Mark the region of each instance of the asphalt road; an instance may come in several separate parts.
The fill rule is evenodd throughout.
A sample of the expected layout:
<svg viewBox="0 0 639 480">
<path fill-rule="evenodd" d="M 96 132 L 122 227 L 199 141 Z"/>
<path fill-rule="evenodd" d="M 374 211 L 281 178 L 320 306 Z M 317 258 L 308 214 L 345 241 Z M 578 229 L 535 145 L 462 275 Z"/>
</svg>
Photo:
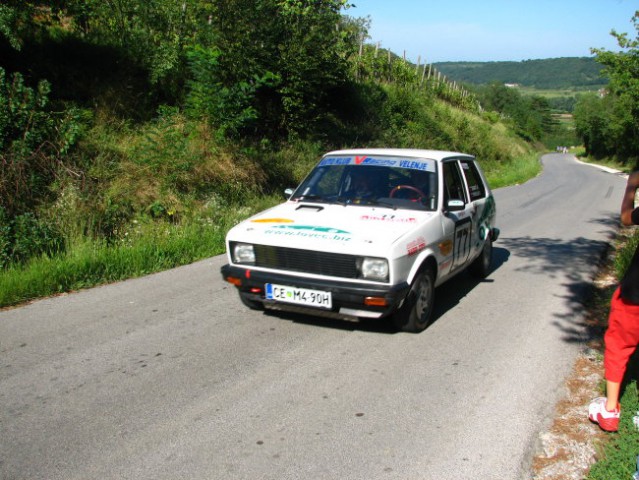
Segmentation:
<svg viewBox="0 0 639 480">
<path fill-rule="evenodd" d="M 538 433 L 551 419 L 555 402 L 564 392 L 563 382 L 584 339 L 581 298 L 595 271 L 597 261 L 615 232 L 625 179 L 575 161 L 570 155 L 552 154 L 544 157 L 544 174 L 524 185 L 497 190 L 498 224 L 503 234 L 495 246 L 495 271 L 480 284 L 465 274 L 438 289 L 436 322 L 419 335 L 397 333 L 377 323 L 359 324 L 249 311 L 242 306 L 233 288 L 222 282 L 218 269 L 226 260 L 221 256 L 155 275 L 36 302 L 0 312 L 0 479 L 17 479 L 362 479 L 527 479 Z"/>
</svg>

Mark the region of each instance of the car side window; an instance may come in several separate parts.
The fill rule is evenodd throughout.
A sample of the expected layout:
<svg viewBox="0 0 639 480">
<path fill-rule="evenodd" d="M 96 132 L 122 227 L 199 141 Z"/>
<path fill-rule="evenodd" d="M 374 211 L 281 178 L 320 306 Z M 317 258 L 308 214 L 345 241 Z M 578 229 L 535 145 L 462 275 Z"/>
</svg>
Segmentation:
<svg viewBox="0 0 639 480">
<path fill-rule="evenodd" d="M 482 179 L 474 162 L 464 160 L 460 162 L 469 190 L 470 200 L 473 201 L 486 197 L 486 190 Z"/>
<path fill-rule="evenodd" d="M 464 184 L 459 170 L 457 161 L 450 161 L 443 164 L 444 186 L 444 205 L 446 205 L 449 200 L 463 200 L 466 204 L 466 200 L 464 190 Z"/>
</svg>

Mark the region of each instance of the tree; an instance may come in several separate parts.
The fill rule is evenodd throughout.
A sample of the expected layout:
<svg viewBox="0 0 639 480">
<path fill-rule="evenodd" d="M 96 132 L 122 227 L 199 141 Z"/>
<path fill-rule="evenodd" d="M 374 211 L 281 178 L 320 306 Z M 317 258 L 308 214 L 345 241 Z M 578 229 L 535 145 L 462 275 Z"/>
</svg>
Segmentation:
<svg viewBox="0 0 639 480">
<path fill-rule="evenodd" d="M 8 41 L 11 46 L 17 50 L 19 50 L 21 46 L 20 38 L 17 34 L 17 25 L 19 24 L 18 17 L 19 17 L 17 8 L 16 8 L 10 4 L 0 5 L 0 35 L 4 37 Z"/>
<path fill-rule="evenodd" d="M 598 62 L 604 65 L 603 74 L 610 79 L 609 90 L 614 99 L 613 114 L 609 120 L 611 124 L 611 130 L 615 133 L 614 146 L 611 153 L 619 156 L 622 161 L 632 158 L 639 159 L 639 10 L 631 19 L 638 36 L 634 39 L 630 39 L 626 33 L 619 33 L 613 30 L 611 34 L 615 37 L 622 51 L 618 52 L 613 52 L 602 49 L 592 49 Z M 609 151 L 606 147 L 602 148 L 593 145 L 591 149 Z M 600 141 L 605 142 L 602 138 Z"/>
<path fill-rule="evenodd" d="M 588 156 L 603 157 L 614 154 L 609 143 L 612 139 L 609 127 L 612 123 L 611 119 L 612 115 L 612 104 L 610 100 L 605 101 L 594 94 L 587 94 L 580 97 L 574 112 L 575 130 L 582 140 Z"/>
<path fill-rule="evenodd" d="M 539 96 L 525 97 L 516 89 L 495 82 L 489 85 L 478 89 L 479 100 L 485 110 L 494 110 L 512 121 L 518 134 L 528 140 L 540 140 L 544 134 L 549 133 L 555 126 L 548 101 L 544 98 Z"/>
<path fill-rule="evenodd" d="M 224 87 L 232 89 L 234 85 L 253 82 L 255 78 L 262 78 L 267 74 L 276 81 L 256 92 L 256 106 L 260 117 L 278 118 L 277 124 L 272 126 L 290 134 L 312 129 L 314 124 L 324 114 L 323 105 L 332 90 L 349 81 L 348 50 L 356 50 L 352 35 L 343 35 L 338 28 L 341 22 L 340 10 L 347 6 L 346 0 L 221 0 L 214 3 L 212 19 L 213 43 L 220 49 L 218 79 Z"/>
</svg>

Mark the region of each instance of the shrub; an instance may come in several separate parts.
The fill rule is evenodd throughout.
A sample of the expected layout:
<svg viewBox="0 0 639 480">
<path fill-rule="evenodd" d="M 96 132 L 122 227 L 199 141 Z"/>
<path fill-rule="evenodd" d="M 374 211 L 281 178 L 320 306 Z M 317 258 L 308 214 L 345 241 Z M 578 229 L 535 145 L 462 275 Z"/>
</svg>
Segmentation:
<svg viewBox="0 0 639 480">
<path fill-rule="evenodd" d="M 62 157 L 66 155 L 81 135 L 83 123 L 87 118 L 86 112 L 73 108 L 67 109 L 60 113 L 53 112 L 48 109 L 50 85 L 47 81 L 41 80 L 35 89 L 26 85 L 23 76 L 19 73 L 14 73 L 8 80 L 3 69 L 0 67 L 0 203 L 6 208 L 9 215 L 18 214 L 31 209 L 49 193 L 48 187 L 55 178 L 62 162 Z"/>
<path fill-rule="evenodd" d="M 192 80 L 188 82 L 187 110 L 193 118 L 206 118 L 211 125 L 217 128 L 221 137 L 232 137 L 237 135 L 242 129 L 247 127 L 259 117 L 254 105 L 256 92 L 261 86 L 271 84 L 277 80 L 276 76 L 269 72 L 261 76 L 255 75 L 251 78 L 231 85 L 225 85 L 220 78 L 218 59 L 222 53 L 219 49 L 212 47 L 194 46 L 187 53 L 188 62 Z"/>
<path fill-rule="evenodd" d="M 50 256 L 62 252 L 65 244 L 62 234 L 49 222 L 38 218 L 31 213 L 25 213 L 9 219 L 4 209 L 0 208 L 0 268 L 6 268 L 12 263 L 24 263 L 30 258 L 44 254 Z"/>
</svg>

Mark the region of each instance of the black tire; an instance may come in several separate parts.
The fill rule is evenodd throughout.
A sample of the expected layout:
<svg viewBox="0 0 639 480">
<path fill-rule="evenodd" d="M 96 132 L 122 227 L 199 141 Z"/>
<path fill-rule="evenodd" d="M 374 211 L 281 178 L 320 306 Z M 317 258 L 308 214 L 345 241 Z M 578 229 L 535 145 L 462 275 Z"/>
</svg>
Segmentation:
<svg viewBox="0 0 639 480">
<path fill-rule="evenodd" d="M 487 277 L 491 271 L 492 257 L 492 241 L 489 235 L 486 239 L 481 253 L 473 262 L 469 267 L 469 271 L 474 277 L 482 279 Z"/>
<path fill-rule="evenodd" d="M 264 310 L 264 306 L 262 302 L 250 299 L 250 294 L 239 292 L 239 296 L 242 303 L 246 306 L 252 310 Z"/>
<path fill-rule="evenodd" d="M 395 327 L 401 331 L 413 333 L 418 333 L 426 329 L 432 321 L 433 311 L 435 296 L 435 274 L 432 266 L 429 265 L 423 268 L 416 276 L 412 284 L 409 292 L 401 308 L 394 314 L 393 318 Z"/>
</svg>

